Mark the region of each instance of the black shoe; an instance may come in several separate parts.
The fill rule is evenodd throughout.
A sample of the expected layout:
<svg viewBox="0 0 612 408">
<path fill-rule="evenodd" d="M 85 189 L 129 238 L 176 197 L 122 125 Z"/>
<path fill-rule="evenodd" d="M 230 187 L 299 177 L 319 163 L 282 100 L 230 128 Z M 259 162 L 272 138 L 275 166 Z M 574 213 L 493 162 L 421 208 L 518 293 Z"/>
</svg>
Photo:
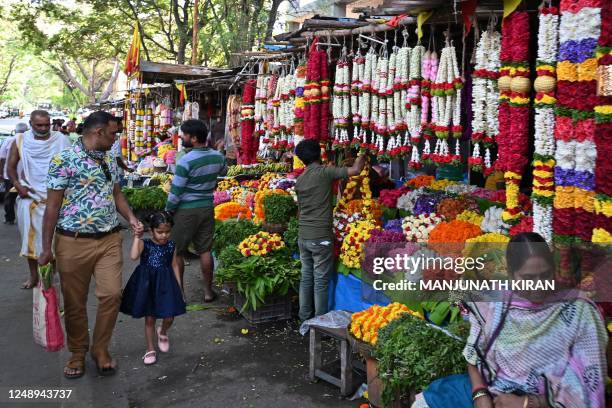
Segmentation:
<svg viewBox="0 0 612 408">
<path fill-rule="evenodd" d="M 4 224 L 9 225 L 14 225 L 15 223 L 14 219 L 13 221 L 8 221 L 8 220 L 4 222 Z"/>
</svg>

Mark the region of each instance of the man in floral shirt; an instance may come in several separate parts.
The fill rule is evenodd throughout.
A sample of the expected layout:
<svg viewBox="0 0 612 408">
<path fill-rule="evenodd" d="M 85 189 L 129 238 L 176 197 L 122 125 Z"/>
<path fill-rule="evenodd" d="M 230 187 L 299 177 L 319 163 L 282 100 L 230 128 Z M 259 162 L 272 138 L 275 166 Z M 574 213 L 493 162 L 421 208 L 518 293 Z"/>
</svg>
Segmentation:
<svg viewBox="0 0 612 408">
<path fill-rule="evenodd" d="M 127 219 L 135 232 L 142 232 L 142 225 L 132 212 L 118 184 L 117 165 L 115 159 L 109 152 L 115 140 L 118 127 L 113 115 L 100 111 L 91 114 L 84 122 L 83 135 L 74 145 L 53 158 L 50 165 L 47 183 L 48 191 L 48 201 L 43 223 L 43 250 L 38 264 L 45 265 L 52 261 L 52 244 L 55 231 L 55 256 L 61 279 L 61 286 L 64 299 L 65 323 L 69 349 L 73 355 L 65 366 L 64 375 L 68 378 L 78 378 L 84 374 L 85 355 L 89 348 L 88 320 L 86 307 L 90 281 L 93 275 L 96 283 L 95 293 L 99 301 L 91 351 L 100 375 L 115 374 L 117 365 L 108 352 L 108 348 L 120 306 L 122 278 L 122 240 L 117 212 Z"/>
</svg>

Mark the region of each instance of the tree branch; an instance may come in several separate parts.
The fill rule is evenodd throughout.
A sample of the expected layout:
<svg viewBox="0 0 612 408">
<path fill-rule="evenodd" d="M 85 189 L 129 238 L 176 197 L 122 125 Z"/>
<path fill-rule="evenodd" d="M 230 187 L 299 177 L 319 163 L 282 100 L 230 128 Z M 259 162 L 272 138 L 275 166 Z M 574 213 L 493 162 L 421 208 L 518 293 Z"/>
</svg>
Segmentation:
<svg viewBox="0 0 612 408">
<path fill-rule="evenodd" d="M 107 86 L 105 90 L 100 97 L 100 101 L 104 101 L 108 99 L 113 89 L 115 83 L 117 79 L 119 72 L 119 68 L 120 66 L 118 58 L 115 57 L 114 65 L 112 73 L 110 78 L 108 81 Z"/>
<path fill-rule="evenodd" d="M 272 3 L 270 11 L 268 15 L 267 28 L 266 27 L 265 42 L 271 39 L 273 34 L 274 26 L 277 17 L 278 11 L 280 4 L 285 0 L 272 0 Z"/>
<path fill-rule="evenodd" d="M 3 81 L 2 86 L 0 86 L 0 96 L 1 96 L 5 93 L 8 86 L 9 80 L 14 68 L 17 59 L 17 55 L 13 55 L 9 65 L 8 70 Z"/>
<path fill-rule="evenodd" d="M 72 87 L 78 88 L 84 94 L 90 98 L 91 96 L 89 93 L 87 88 L 75 77 L 67 63 L 64 59 L 60 59 L 60 63 L 61 71 L 68 80 L 72 85 Z"/>
<path fill-rule="evenodd" d="M 141 23 L 139 17 L 138 19 L 138 14 L 135 7 L 132 3 L 131 0 L 126 0 L 133 14 L 133 17 L 137 24 L 141 39 L 142 47 L 145 53 L 147 60 L 150 60 L 150 56 L 144 40 L 144 30 Z"/>
</svg>

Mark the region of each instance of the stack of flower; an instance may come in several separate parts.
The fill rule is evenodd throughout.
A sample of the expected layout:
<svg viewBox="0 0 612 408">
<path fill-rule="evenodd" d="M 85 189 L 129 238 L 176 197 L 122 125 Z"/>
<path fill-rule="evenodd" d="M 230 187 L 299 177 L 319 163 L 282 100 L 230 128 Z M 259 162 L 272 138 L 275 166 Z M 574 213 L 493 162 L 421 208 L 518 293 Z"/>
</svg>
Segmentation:
<svg viewBox="0 0 612 408">
<path fill-rule="evenodd" d="M 365 218 L 361 213 L 355 213 L 335 212 L 333 219 L 333 224 L 334 234 L 337 241 L 341 244 L 348 233 L 349 229 L 349 225 Z"/>
<path fill-rule="evenodd" d="M 400 219 L 394 219 L 386 222 L 383 227 L 384 230 L 392 231 L 396 232 L 403 233 L 402 220 Z"/>
<path fill-rule="evenodd" d="M 247 188 L 257 190 L 259 187 L 259 180 L 245 180 L 240 183 L 241 186 Z"/>
<path fill-rule="evenodd" d="M 406 186 L 415 188 L 428 187 L 435 181 L 435 177 L 427 175 L 419 175 L 406 183 Z"/>
<path fill-rule="evenodd" d="M 478 206 L 476 202 L 472 199 L 468 197 L 461 198 L 446 198 L 440 201 L 437 207 L 436 213 L 447 221 L 456 219 L 459 214 L 466 210 L 477 210 Z"/>
<path fill-rule="evenodd" d="M 220 181 L 217 186 L 216 191 L 225 191 L 235 187 L 239 187 L 240 185 L 235 179 L 231 178 L 227 178 Z"/>
<path fill-rule="evenodd" d="M 456 218 L 457 220 L 469 222 L 480 227 L 484 218 L 485 217 L 481 215 L 474 211 L 469 210 L 465 210 L 459 214 Z"/>
<path fill-rule="evenodd" d="M 405 238 L 403 233 L 391 230 L 375 229 L 371 231 L 370 237 L 367 242 L 370 243 L 390 243 L 405 242 Z"/>
<path fill-rule="evenodd" d="M 247 257 L 252 256 L 265 256 L 284 247 L 285 245 L 279 234 L 271 234 L 262 231 L 248 237 L 241 242 L 238 247 L 243 256 Z"/>
<path fill-rule="evenodd" d="M 473 197 L 483 199 L 494 202 L 503 203 L 505 202 L 505 190 L 500 190 L 494 191 L 487 189 L 478 187 L 471 194 Z"/>
<path fill-rule="evenodd" d="M 255 197 L 255 192 L 245 189 L 241 189 L 240 192 L 234 201 L 238 202 L 239 204 L 248 208 L 252 210 L 254 209 Z"/>
<path fill-rule="evenodd" d="M 457 184 L 457 182 L 455 181 L 450 180 L 446 179 L 441 179 L 443 180 L 437 180 L 433 182 L 429 185 L 429 188 L 433 190 L 438 190 L 440 191 L 445 190 L 450 186 Z"/>
<path fill-rule="evenodd" d="M 445 193 L 439 191 L 433 193 L 423 194 L 418 197 L 414 204 L 412 212 L 415 215 L 425 214 L 429 214 L 435 212 L 438 205 L 440 201 L 446 197 Z"/>
<path fill-rule="evenodd" d="M 370 187 L 369 169 L 369 165 L 366 164 L 360 174 L 349 179 L 341 198 L 338 202 L 333 212 L 347 212 L 348 203 L 353 199 L 357 191 L 357 187 L 359 183 L 359 190 L 362 201 L 362 205 L 361 209 L 363 214 L 365 215 L 367 219 L 374 220 L 374 215 L 371 210 L 373 205 L 372 195 Z"/>
<path fill-rule="evenodd" d="M 592 238 L 592 242 L 607 243 L 612 242 L 612 179 L 610 175 L 612 171 L 612 142 L 611 138 L 612 134 L 612 52 L 612 9 L 608 3 L 608 7 L 603 7 L 601 13 L 601 35 L 599 39 L 597 52 L 598 64 L 598 72 L 602 73 L 599 95 L 600 99 L 595 109 L 595 115 L 597 130 L 595 136 L 595 142 L 597 150 L 597 156 L 595 174 L 595 190 L 597 194 L 595 201 L 595 209 L 596 213 Z"/>
<path fill-rule="evenodd" d="M 447 222 L 443 221 L 434 227 L 429 234 L 428 243 L 462 243 L 471 238 L 474 238 L 482 234 L 481 228 L 469 222 L 458 220 L 452 220 L 454 221 Z"/>
<path fill-rule="evenodd" d="M 282 178 L 277 178 L 269 181 L 268 186 L 271 189 L 276 189 L 287 190 L 295 186 L 296 179 Z"/>
<path fill-rule="evenodd" d="M 227 202 L 232 200 L 232 197 L 228 191 L 214 191 L 213 196 L 213 202 L 214 206 Z"/>
<path fill-rule="evenodd" d="M 473 74 L 472 95 L 472 110 L 473 114 L 472 125 L 472 137 L 473 151 L 468 163 L 473 171 L 482 172 L 485 176 L 493 172 L 491 153 L 498 131 L 498 106 L 499 92 L 496 81 L 499 75 L 500 61 L 500 45 L 501 35 L 490 26 L 488 30 L 483 33 L 476 50 L 476 61 Z M 485 150 L 483 160 L 481 149 L 481 143 Z"/>
<path fill-rule="evenodd" d="M 529 78 L 529 17 L 527 12 L 515 11 L 504 19 L 502 26 L 502 41 L 500 58 L 502 63 L 498 85 L 500 91 L 499 122 L 499 135 L 497 139 L 498 149 L 498 160 L 495 167 L 504 172 L 504 176 L 506 183 L 506 210 L 503 215 L 505 221 L 517 221 L 521 216 L 518 199 L 520 182 L 522 177 L 522 173 L 527 163 L 529 120 L 529 94 L 531 86 Z"/>
<path fill-rule="evenodd" d="M 597 102 L 597 61 L 595 57 L 596 46 L 601 33 L 601 9 L 597 6 L 602 2 L 562 0 L 559 38 L 560 42 L 557 69 L 557 122 L 555 131 L 556 145 L 555 190 L 553 228 L 555 234 L 576 236 L 588 242 L 592 237 L 594 216 L 596 147 L 594 109 Z"/>
<path fill-rule="evenodd" d="M 362 220 L 349 225 L 347 234 L 342 242 L 340 258 L 344 265 L 349 268 L 360 268 L 364 252 L 364 244 L 370 237 L 372 231 L 378 227 L 370 220 Z"/>
<path fill-rule="evenodd" d="M 397 208 L 408 212 L 412 213 L 414 209 L 414 206 L 419 197 L 424 194 L 424 190 L 420 187 L 419 189 L 407 192 L 398 198 L 397 203 Z"/>
<path fill-rule="evenodd" d="M 383 206 L 389 208 L 397 208 L 397 202 L 399 198 L 407 192 L 407 189 L 403 188 L 398 189 L 389 189 L 381 190 L 379 198 L 379 203 Z"/>
<path fill-rule="evenodd" d="M 270 185 L 270 181 L 281 177 L 280 175 L 276 173 L 269 172 L 264 174 L 263 174 L 259 181 L 258 185 L 260 190 L 266 190 L 271 189 Z"/>
<path fill-rule="evenodd" d="M 474 185 L 464 184 L 456 184 L 448 186 L 446 189 L 447 193 L 462 195 L 471 195 L 478 187 Z"/>
<path fill-rule="evenodd" d="M 252 216 L 251 210 L 247 207 L 239 204 L 235 202 L 227 202 L 219 205 L 215 207 L 214 211 L 215 215 L 215 219 L 221 221 L 225 221 L 231 219 L 250 219 Z"/>
<path fill-rule="evenodd" d="M 394 320 L 400 317 L 405 313 L 409 313 L 423 320 L 423 317 L 417 312 L 413 312 L 405 305 L 395 302 L 383 307 L 378 305 L 374 305 L 367 309 L 353 314 L 351 320 L 350 332 L 356 338 L 366 343 L 373 345 L 377 343 L 379 329 L 384 327 Z"/>
<path fill-rule="evenodd" d="M 410 242 L 427 242 L 431 231 L 441 222 L 444 220 L 434 213 L 430 214 L 422 214 L 418 216 L 409 216 L 404 218 L 402 222 L 402 226 L 406 240 Z"/>
<path fill-rule="evenodd" d="M 537 69 L 538 77 L 534 83 L 536 93 L 535 104 L 536 111 L 535 120 L 535 139 L 533 191 L 532 198 L 534 202 L 533 213 L 533 223 L 534 231 L 544 237 L 547 242 L 552 243 L 552 206 L 554 191 L 554 179 L 553 175 L 555 146 L 554 136 L 555 122 L 554 105 L 555 107 L 556 66 L 558 43 L 559 18 L 557 9 L 544 7 L 540 12 L 539 20 Z"/>
<path fill-rule="evenodd" d="M 347 203 L 345 212 L 349 214 L 360 213 L 365 214 L 369 212 L 369 218 L 376 222 L 379 222 L 382 216 L 382 208 L 378 201 L 374 199 L 370 200 L 369 207 L 365 207 L 367 206 L 366 200 L 360 199 L 353 199 Z"/>
</svg>

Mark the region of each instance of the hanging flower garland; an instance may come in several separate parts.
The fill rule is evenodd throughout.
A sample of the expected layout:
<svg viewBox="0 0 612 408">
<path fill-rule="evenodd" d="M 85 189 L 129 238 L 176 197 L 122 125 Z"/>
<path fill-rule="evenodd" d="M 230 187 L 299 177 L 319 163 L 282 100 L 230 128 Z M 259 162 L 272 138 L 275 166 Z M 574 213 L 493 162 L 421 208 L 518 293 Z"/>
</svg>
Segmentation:
<svg viewBox="0 0 612 408">
<path fill-rule="evenodd" d="M 324 50 L 319 50 L 319 57 L 321 77 L 321 94 L 320 119 L 320 127 L 319 140 L 323 148 L 329 139 L 330 105 L 330 95 L 331 91 L 330 87 L 331 83 L 329 76 L 329 66 L 328 55 Z M 321 158 L 325 160 L 325 157 Z"/>
<path fill-rule="evenodd" d="M 437 164 L 459 163 L 461 159 L 459 139 L 462 133 L 461 120 L 461 91 L 463 83 L 459 72 L 455 48 L 449 42 L 441 52 L 440 63 L 435 81 L 432 85 L 432 94 L 436 99 L 436 117 L 437 121 L 434 128 L 437 139 L 433 154 L 428 157 Z M 448 139 L 452 135 L 456 140 L 454 154 L 450 154 Z"/>
<path fill-rule="evenodd" d="M 595 218 L 595 166 L 598 153 L 595 142 L 595 114 L 594 109 L 597 102 L 597 83 L 596 79 L 597 61 L 595 57 L 596 47 L 601 34 L 601 10 L 598 3 L 574 2 L 563 0 L 560 5 L 561 10 L 557 72 L 557 112 L 555 133 L 556 145 L 556 163 L 554 171 L 555 191 L 553 217 L 553 229 L 556 235 L 575 236 L 580 239 L 587 241 L 591 239 Z"/>
<path fill-rule="evenodd" d="M 363 79 L 365 64 L 365 58 L 359 53 L 353 57 L 352 62 L 350 97 L 351 110 L 352 114 L 352 119 L 353 135 L 356 136 L 358 135 L 361 123 L 361 96 L 363 84 Z"/>
<path fill-rule="evenodd" d="M 497 80 L 499 75 L 501 35 L 491 27 L 481 35 L 475 54 L 476 63 L 474 67 L 472 89 L 472 110 L 473 114 L 472 125 L 472 134 L 471 141 L 473 146 L 472 157 L 467 161 L 473 172 L 481 172 L 485 175 L 489 175 L 493 170 L 493 161 L 491 155 L 491 150 L 499 131 L 498 117 L 499 91 L 497 87 Z M 481 155 L 484 147 L 484 159 Z"/>
<path fill-rule="evenodd" d="M 245 83 L 243 90 L 241 114 L 241 147 L 242 151 L 240 156 L 243 160 L 241 164 L 255 164 L 257 161 L 256 156 L 257 148 L 254 133 L 255 129 L 254 114 L 254 108 L 257 80 L 250 80 Z"/>
<path fill-rule="evenodd" d="M 368 137 L 373 116 L 374 94 L 373 82 L 375 77 L 377 62 L 377 56 L 373 48 L 370 48 L 366 55 L 365 60 L 363 78 L 363 84 L 359 104 L 361 112 L 360 116 L 361 120 L 360 124 L 361 128 L 359 133 L 354 141 L 353 146 L 355 147 L 359 147 L 361 152 L 363 152 L 376 149 L 374 144 L 370 142 Z"/>
<path fill-rule="evenodd" d="M 413 48 L 410 54 L 409 79 L 405 103 L 407 119 L 407 130 L 404 142 L 407 146 L 409 141 L 411 145 L 411 156 L 409 164 L 412 168 L 419 168 L 419 145 L 421 137 L 421 105 L 420 94 L 422 75 L 422 63 L 426 48 L 419 44 Z"/>
<path fill-rule="evenodd" d="M 434 125 L 437 120 L 437 99 L 433 97 L 431 92 L 433 84 L 437 76 L 439 62 L 438 53 L 434 50 L 428 50 L 423 58 L 422 71 L 423 78 L 422 82 L 421 101 L 422 99 L 421 110 L 421 130 L 425 140 L 423 150 L 423 155 L 419 159 L 418 151 L 414 153 L 413 160 L 411 160 L 411 167 L 418 168 L 421 166 L 421 160 L 429 160 L 431 152 L 431 141 L 434 135 Z"/>
<path fill-rule="evenodd" d="M 326 58 L 321 54 L 326 54 L 318 50 L 316 45 L 318 41 L 315 39 L 308 54 L 307 65 L 307 73 L 304 94 L 305 105 L 304 124 L 304 135 L 305 139 L 313 139 L 318 140 L 320 135 L 321 84 L 321 57 Z"/>
<path fill-rule="evenodd" d="M 264 121 L 266 113 L 267 97 L 267 83 L 269 79 L 268 75 L 260 74 L 257 77 L 254 113 L 255 129 L 254 137 L 258 137 L 259 141 L 259 151 L 258 153 L 260 157 L 266 157 L 267 153 L 269 140 L 264 137 L 266 132 L 265 133 Z M 263 64 L 260 64 L 260 72 L 263 72 Z"/>
<path fill-rule="evenodd" d="M 282 89 L 284 86 L 285 76 L 277 77 L 272 98 L 269 103 L 270 107 L 271 119 L 269 125 L 269 133 L 272 140 L 272 149 L 277 151 L 281 150 L 281 116 L 280 112 L 281 102 L 281 97 Z"/>
<path fill-rule="evenodd" d="M 396 141 L 396 121 L 395 117 L 396 115 L 394 101 L 394 89 L 397 66 L 398 47 L 394 46 L 393 51 L 389 58 L 389 62 L 387 76 L 387 82 L 385 90 L 386 106 L 386 123 L 384 124 L 386 127 L 386 131 L 383 136 L 385 139 L 385 148 L 383 156 L 386 160 L 391 160 L 392 156 L 392 151 L 395 147 Z"/>
<path fill-rule="evenodd" d="M 541 235 L 547 242 L 552 243 L 552 205 L 554 193 L 554 178 L 553 171 L 555 164 L 554 156 L 555 150 L 554 132 L 555 128 L 555 116 L 554 109 L 555 105 L 556 65 L 559 23 L 558 9 L 545 7 L 540 10 L 539 21 L 537 66 L 536 68 L 538 76 L 534 83 L 536 94 L 534 103 L 536 111 L 535 116 L 535 143 L 532 199 L 533 203 L 533 230 Z"/>
<path fill-rule="evenodd" d="M 392 158 L 400 157 L 406 155 L 409 150 L 408 146 L 403 143 L 402 136 L 407 130 L 407 124 L 406 119 L 407 113 L 404 101 L 406 97 L 408 82 L 410 55 L 410 48 L 405 46 L 408 37 L 404 37 L 404 46 L 397 50 L 395 65 L 395 77 L 393 81 L 393 111 L 395 120 L 393 125 L 394 133 L 389 151 Z"/>
<path fill-rule="evenodd" d="M 387 159 L 385 156 L 385 139 L 388 133 L 387 120 L 388 115 L 387 102 L 387 88 L 389 69 L 389 59 L 387 59 L 386 50 L 384 54 L 379 60 L 377 70 L 376 69 L 377 79 L 375 82 L 375 89 L 376 95 L 373 103 L 378 103 L 378 108 L 373 108 L 373 117 L 374 121 L 373 126 L 373 130 L 376 137 L 375 141 L 376 149 L 376 153 L 381 160 Z"/>
<path fill-rule="evenodd" d="M 597 57 L 599 77 L 599 100 L 595 109 L 596 129 L 595 140 L 597 151 L 597 156 L 595 174 L 595 190 L 598 194 L 595 198 L 595 219 L 592 237 L 592 242 L 605 243 L 612 243 L 612 183 L 610 176 L 612 166 L 610 158 L 612 154 L 612 142 L 610 138 L 612 131 L 612 6 L 602 8 L 601 16 L 601 35 L 599 39 L 597 50 Z"/>
<path fill-rule="evenodd" d="M 348 132 L 351 99 L 349 81 L 350 77 L 349 68 L 349 63 L 343 58 L 338 61 L 336 66 L 335 81 L 333 89 L 333 93 L 332 108 L 334 124 L 334 138 L 332 146 L 333 150 L 342 150 L 350 143 Z"/>
<path fill-rule="evenodd" d="M 296 69 L 295 97 L 294 116 L 294 145 L 296 145 L 304 139 L 305 131 L 304 127 L 305 125 L 304 121 L 305 115 L 305 95 L 304 97 L 307 70 L 306 66 L 301 64 Z M 294 159 L 293 168 L 298 169 L 303 168 L 304 165 L 295 154 Z"/>
<path fill-rule="evenodd" d="M 505 18 L 502 25 L 502 42 L 500 56 L 502 65 L 498 82 L 500 93 L 498 151 L 498 160 L 495 166 L 503 172 L 506 184 L 506 209 L 503 214 L 503 221 L 518 221 L 522 215 L 519 205 L 519 188 L 522 177 L 522 173 L 527 163 L 529 107 L 529 94 L 531 85 L 529 78 L 529 18 L 527 13 L 516 11 Z"/>
</svg>

